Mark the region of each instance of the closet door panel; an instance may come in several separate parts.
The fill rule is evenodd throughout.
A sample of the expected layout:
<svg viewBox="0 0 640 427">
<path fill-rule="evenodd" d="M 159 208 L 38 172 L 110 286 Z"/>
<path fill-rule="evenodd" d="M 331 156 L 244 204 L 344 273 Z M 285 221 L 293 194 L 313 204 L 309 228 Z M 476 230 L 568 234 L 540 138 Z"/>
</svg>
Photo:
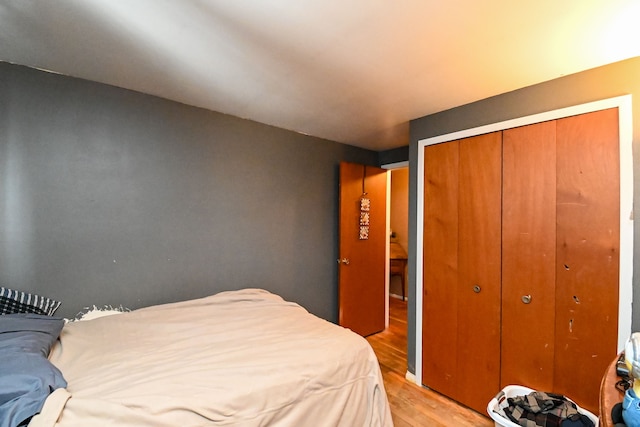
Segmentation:
<svg viewBox="0 0 640 427">
<path fill-rule="evenodd" d="M 600 379 L 609 362 L 616 355 L 617 335 L 619 267 L 619 145 L 617 108 L 557 120 L 557 220 L 556 351 L 555 390 L 570 396 L 581 405 L 597 413 Z"/>
<path fill-rule="evenodd" d="M 457 334 L 458 326 L 457 316 L 458 312 L 457 292 L 458 270 L 458 141 L 425 147 L 424 219 L 423 293 L 423 384 L 449 396 L 455 396 L 459 385 L 455 353 L 458 346 Z"/>
<path fill-rule="evenodd" d="M 487 403 L 499 389 L 500 365 L 501 225 L 501 173 L 502 165 L 501 131 L 460 140 L 459 156 L 458 259 L 459 270 L 458 293 L 458 373 L 462 379 L 459 383 L 458 397 L 461 402 L 480 412 L 486 410 Z"/>
<path fill-rule="evenodd" d="M 503 134 L 503 213 L 502 250 L 502 317 L 501 388 L 510 384 L 522 384 L 538 390 L 552 390 L 554 374 L 555 283 L 556 233 L 556 158 L 555 138 L 556 121 L 552 121 L 506 130 Z"/>
</svg>

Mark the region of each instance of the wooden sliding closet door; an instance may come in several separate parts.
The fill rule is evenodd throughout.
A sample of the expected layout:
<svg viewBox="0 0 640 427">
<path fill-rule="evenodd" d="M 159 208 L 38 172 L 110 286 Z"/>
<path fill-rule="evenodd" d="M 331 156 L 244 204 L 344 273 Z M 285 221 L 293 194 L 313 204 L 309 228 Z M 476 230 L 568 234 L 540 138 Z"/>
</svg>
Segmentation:
<svg viewBox="0 0 640 427">
<path fill-rule="evenodd" d="M 500 250 L 501 172 L 501 132 L 425 147 L 425 248 L 424 255 L 423 380 L 424 384 L 480 412 L 484 411 L 488 402 L 499 389 L 500 363 Z"/>
<path fill-rule="evenodd" d="M 616 353 L 618 320 L 620 207 L 618 109 L 610 109 L 557 120 L 557 264 L 556 303 L 558 307 L 555 326 L 556 342 L 555 391 L 569 395 L 580 404 L 593 412 L 598 412 L 598 396 L 601 376 Z"/>
<path fill-rule="evenodd" d="M 489 400 L 506 385 L 515 384 L 566 395 L 591 412 L 597 413 L 600 378 L 617 351 L 619 286 L 620 188 L 618 109 L 609 109 L 445 143 L 425 148 L 423 360 L 423 380 L 424 384 L 480 412 L 484 411 Z"/>
<path fill-rule="evenodd" d="M 510 384 L 526 385 L 533 389 L 549 391 L 553 389 L 555 340 L 553 332 L 555 327 L 556 222 L 556 121 L 541 123 L 503 131 L 503 168 L 502 295 L 502 361 L 501 388 Z"/>
<path fill-rule="evenodd" d="M 459 143 L 455 141 L 425 147 L 424 158 L 425 179 L 424 184 L 424 229 L 423 274 L 423 384 L 448 396 L 454 396 L 459 386 L 456 351 L 459 347 L 458 340 L 458 294 L 457 290 L 458 276 L 458 175 Z"/>
<path fill-rule="evenodd" d="M 459 324 L 458 372 L 461 378 L 458 394 L 461 402 L 481 413 L 486 410 L 486 406 L 499 388 L 500 368 L 500 348 L 501 248 L 501 201 L 502 137 L 501 132 L 497 132 L 460 140 L 459 227 L 459 282 L 458 286 L 459 302 L 458 320 Z"/>
</svg>

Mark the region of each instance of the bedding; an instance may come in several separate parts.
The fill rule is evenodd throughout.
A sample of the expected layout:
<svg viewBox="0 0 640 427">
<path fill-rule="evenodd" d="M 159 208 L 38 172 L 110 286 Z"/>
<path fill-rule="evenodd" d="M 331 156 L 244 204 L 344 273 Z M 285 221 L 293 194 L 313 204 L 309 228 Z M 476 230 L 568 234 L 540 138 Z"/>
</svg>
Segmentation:
<svg viewBox="0 0 640 427">
<path fill-rule="evenodd" d="M 143 426 L 169 427 L 206 426 L 392 426 L 391 416 L 378 362 L 368 342 L 352 332 L 312 315 L 300 306 L 264 290 L 248 289 L 221 293 L 201 299 L 155 306 L 85 321 L 67 323 L 51 351 L 50 360 L 64 375 L 68 385 L 52 392 L 40 413 L 31 420 L 30 427 Z"/>
</svg>

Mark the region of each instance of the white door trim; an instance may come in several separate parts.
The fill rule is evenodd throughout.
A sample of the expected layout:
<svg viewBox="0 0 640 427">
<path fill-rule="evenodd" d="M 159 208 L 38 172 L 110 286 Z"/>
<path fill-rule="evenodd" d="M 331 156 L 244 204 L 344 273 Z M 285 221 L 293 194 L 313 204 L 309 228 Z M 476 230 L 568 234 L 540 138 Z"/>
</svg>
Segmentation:
<svg viewBox="0 0 640 427">
<path fill-rule="evenodd" d="M 531 124 L 617 107 L 619 111 L 620 185 L 620 267 L 619 290 L 618 341 L 618 350 L 622 350 L 631 333 L 632 312 L 633 238 L 633 165 L 632 150 L 633 132 L 632 95 L 625 95 L 513 119 L 424 139 L 418 141 L 417 187 L 417 223 L 415 275 L 416 279 L 415 303 L 416 307 L 415 342 L 415 381 L 422 385 L 422 331 L 423 285 L 422 279 L 423 269 L 424 173 L 424 147 L 435 144 Z"/>
</svg>

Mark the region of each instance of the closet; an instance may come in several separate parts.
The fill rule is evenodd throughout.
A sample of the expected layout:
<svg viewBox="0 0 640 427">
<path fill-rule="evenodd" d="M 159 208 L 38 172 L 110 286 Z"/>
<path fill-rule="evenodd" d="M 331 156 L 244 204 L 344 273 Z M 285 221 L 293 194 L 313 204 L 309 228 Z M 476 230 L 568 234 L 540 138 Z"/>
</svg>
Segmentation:
<svg viewBox="0 0 640 427">
<path fill-rule="evenodd" d="M 608 364 L 616 354 L 619 274 L 619 159 L 618 110 L 614 108 L 428 146 L 424 150 L 423 323 L 423 384 L 480 412 L 485 412 L 487 403 L 505 385 L 518 384 L 541 390 L 565 394 L 590 411 L 597 413 L 599 382 Z"/>
</svg>

